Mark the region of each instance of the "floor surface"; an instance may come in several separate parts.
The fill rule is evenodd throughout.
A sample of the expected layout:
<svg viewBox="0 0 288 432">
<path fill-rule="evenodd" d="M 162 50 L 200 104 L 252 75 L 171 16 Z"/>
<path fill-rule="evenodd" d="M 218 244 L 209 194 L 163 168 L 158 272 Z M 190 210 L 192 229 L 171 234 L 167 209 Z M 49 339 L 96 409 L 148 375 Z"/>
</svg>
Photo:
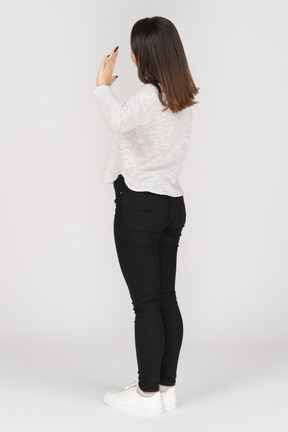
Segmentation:
<svg viewBox="0 0 288 432">
<path fill-rule="evenodd" d="M 162 414 L 156 418 L 120 413 L 103 403 L 101 399 L 104 392 L 111 389 L 120 389 L 135 379 L 137 369 L 134 363 L 134 355 L 126 347 L 115 357 L 116 346 L 110 348 L 111 356 L 108 352 L 108 347 L 103 344 L 101 350 L 96 348 L 96 344 L 84 342 L 77 344 L 61 342 L 10 342 L 1 344 L 0 377 L 0 432 L 52 432 L 133 431 L 142 432 L 146 431 L 217 432 L 288 432 L 288 351 L 282 347 L 232 346 L 228 344 L 199 344 L 185 341 L 179 361 L 176 389 L 178 400 L 178 409 Z M 120 361 L 121 367 L 121 376 L 117 371 Z"/>
</svg>

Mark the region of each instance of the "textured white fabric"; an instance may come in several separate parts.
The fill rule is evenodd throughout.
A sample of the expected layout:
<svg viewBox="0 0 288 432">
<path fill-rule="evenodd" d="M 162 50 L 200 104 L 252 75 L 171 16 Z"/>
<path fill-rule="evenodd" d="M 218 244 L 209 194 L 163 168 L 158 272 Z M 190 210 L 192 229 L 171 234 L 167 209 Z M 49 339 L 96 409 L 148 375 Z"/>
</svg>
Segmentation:
<svg viewBox="0 0 288 432">
<path fill-rule="evenodd" d="M 174 113 L 169 109 L 161 113 L 163 106 L 159 100 L 157 88 L 151 84 L 143 84 L 129 99 L 122 103 L 117 100 L 110 86 L 106 85 L 97 86 L 94 92 L 105 121 L 112 132 L 110 146 L 102 180 L 105 183 L 113 183 L 120 173 L 124 176 L 127 186 L 131 189 L 137 191 L 145 191 L 177 197 L 185 194 L 179 182 L 179 175 L 190 144 L 192 117 L 192 106 L 188 107 L 178 113 Z"/>
</svg>

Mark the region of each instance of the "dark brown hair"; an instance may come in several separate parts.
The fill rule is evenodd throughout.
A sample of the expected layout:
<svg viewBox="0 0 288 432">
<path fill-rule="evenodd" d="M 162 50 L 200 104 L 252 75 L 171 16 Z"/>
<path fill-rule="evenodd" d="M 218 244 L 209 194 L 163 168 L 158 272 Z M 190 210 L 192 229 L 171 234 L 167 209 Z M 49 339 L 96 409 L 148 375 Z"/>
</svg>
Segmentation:
<svg viewBox="0 0 288 432">
<path fill-rule="evenodd" d="M 189 67 L 183 46 L 178 32 L 174 24 L 169 20 L 160 16 L 155 16 L 151 18 L 144 18 L 139 20 L 133 25 L 130 36 L 130 44 L 136 60 L 138 72 L 138 76 L 141 82 L 153 84 L 158 90 L 159 99 L 165 108 L 161 111 L 165 111 L 169 108 L 175 113 L 195 104 L 199 102 L 193 99 L 200 89 L 195 86 Z"/>
</svg>

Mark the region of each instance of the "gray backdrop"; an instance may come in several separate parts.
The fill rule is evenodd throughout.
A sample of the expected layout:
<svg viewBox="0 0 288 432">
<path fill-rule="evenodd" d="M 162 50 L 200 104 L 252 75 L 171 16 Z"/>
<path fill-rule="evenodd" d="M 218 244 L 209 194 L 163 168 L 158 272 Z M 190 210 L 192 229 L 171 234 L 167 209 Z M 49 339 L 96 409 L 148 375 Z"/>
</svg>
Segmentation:
<svg viewBox="0 0 288 432">
<path fill-rule="evenodd" d="M 187 402 L 193 382 L 203 391 L 203 377 L 216 385 L 240 380 L 240 368 L 233 369 L 226 381 L 218 379 L 220 372 L 212 373 L 210 359 L 218 353 L 223 372 L 228 354 L 238 353 L 226 364 L 232 366 L 241 352 L 244 357 L 253 351 L 261 354 L 249 373 L 257 372 L 267 355 L 277 351 L 277 367 L 282 364 L 287 353 L 288 316 L 287 311 L 287 215 L 287 78 L 288 10 L 286 1 L 206 1 L 181 2 L 153 1 L 139 2 L 53 1 L 1 2 L 0 25 L 1 60 L 0 195 L 0 335 L 2 355 L 1 375 L 6 387 L 5 398 L 11 394 L 3 421 L 4 430 L 17 430 L 17 419 L 11 417 L 16 392 L 7 392 L 18 370 L 18 381 L 25 376 L 32 387 L 33 373 L 40 373 L 35 385 L 35 401 L 40 377 L 84 393 L 88 388 L 93 406 L 106 388 L 124 386 L 135 378 L 137 371 L 134 347 L 134 314 L 131 301 L 118 262 L 113 238 L 114 192 L 112 184 L 103 184 L 102 180 L 111 134 L 104 121 L 93 93 L 101 60 L 118 44 L 120 50 L 114 71 L 119 77 L 112 86 L 115 96 L 124 102 L 139 86 L 136 67 L 130 58 L 130 32 L 134 22 L 143 17 L 160 15 L 171 19 L 180 33 L 195 83 L 200 89 L 194 111 L 191 145 L 180 178 L 186 203 L 187 221 L 181 238 L 178 257 L 176 289 L 184 323 L 183 349 L 179 362 L 179 386 L 187 387 Z M 244 430 L 264 430 L 268 419 L 249 422 L 249 415 Z M 69 430 L 94 430 L 86 415 L 82 417 L 88 422 L 83 427 L 75 420 Z M 222 431 L 242 430 L 232 423 L 218 425 Z M 33 409 L 31 405 L 31 416 L 21 420 L 32 431 Z M 57 424 L 62 432 L 67 425 L 65 415 Z M 114 411 L 98 402 L 106 417 Z M 51 430 L 48 419 L 56 418 L 46 413 L 47 430 Z M 38 429 L 46 430 L 39 417 Z M 191 373 L 191 363 L 199 359 Z"/>
</svg>

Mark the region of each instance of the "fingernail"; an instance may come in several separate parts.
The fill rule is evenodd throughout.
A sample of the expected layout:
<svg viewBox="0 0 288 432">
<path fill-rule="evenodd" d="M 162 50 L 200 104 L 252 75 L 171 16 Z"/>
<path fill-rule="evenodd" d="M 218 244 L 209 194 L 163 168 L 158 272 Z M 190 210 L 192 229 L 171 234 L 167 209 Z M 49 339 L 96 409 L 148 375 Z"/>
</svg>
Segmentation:
<svg viewBox="0 0 288 432">
<path fill-rule="evenodd" d="M 117 74 L 116 76 L 116 80 L 118 78 Z"/>
<path fill-rule="evenodd" d="M 119 47 L 120 46 L 117 46 L 114 51 L 115 53 Z"/>
</svg>

